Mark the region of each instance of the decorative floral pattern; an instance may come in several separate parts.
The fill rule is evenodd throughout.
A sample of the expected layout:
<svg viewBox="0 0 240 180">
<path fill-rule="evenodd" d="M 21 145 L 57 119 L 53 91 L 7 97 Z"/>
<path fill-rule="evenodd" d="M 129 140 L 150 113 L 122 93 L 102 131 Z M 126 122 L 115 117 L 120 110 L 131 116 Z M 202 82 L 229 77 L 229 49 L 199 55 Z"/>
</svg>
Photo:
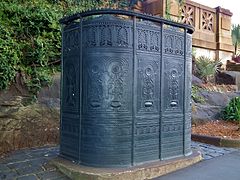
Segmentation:
<svg viewBox="0 0 240 180">
<path fill-rule="evenodd" d="M 88 68 L 85 71 L 86 76 L 84 81 L 87 85 L 85 90 L 84 99 L 85 99 L 84 106 L 84 112 L 92 112 L 90 111 L 98 112 L 110 112 L 108 113 L 119 111 L 124 112 L 128 111 L 128 106 L 126 103 L 128 96 L 128 92 L 126 87 L 129 85 L 127 81 L 129 77 L 129 66 L 128 61 L 124 58 L 112 57 L 108 56 L 104 56 L 97 60 L 89 57 L 86 67 Z"/>
<path fill-rule="evenodd" d="M 139 33 L 138 38 L 138 49 L 147 50 L 148 49 L 147 42 L 147 32 L 148 31 L 144 30 L 140 29 L 142 30 L 138 30 L 138 35 Z"/>
<path fill-rule="evenodd" d="M 164 53 L 169 54 L 178 55 L 183 56 L 184 54 L 184 46 L 183 37 L 174 35 L 172 34 L 165 34 L 164 37 Z"/>
<path fill-rule="evenodd" d="M 193 27 L 194 23 L 194 8 L 192 6 L 186 5 L 184 7 L 183 5 L 182 12 L 182 23 L 189 24 L 187 25 L 192 25 Z"/>
<path fill-rule="evenodd" d="M 213 31 L 213 22 L 214 20 L 213 13 L 205 11 L 203 11 L 202 16 L 202 29 L 209 30 L 209 31 Z"/>
<path fill-rule="evenodd" d="M 121 27 L 118 29 L 117 36 L 117 40 L 118 46 L 127 47 L 128 47 L 129 43 L 128 45 L 128 36 L 129 36 L 126 28 L 125 27 Z"/>
<path fill-rule="evenodd" d="M 164 66 L 166 70 L 165 71 L 165 78 L 164 78 L 166 82 L 164 85 L 166 90 L 165 92 L 166 98 L 165 105 L 166 111 L 172 112 L 181 110 L 182 95 L 183 91 L 182 92 L 182 87 L 181 83 L 183 82 L 183 63 L 181 62 L 171 62 L 166 61 Z"/>
</svg>

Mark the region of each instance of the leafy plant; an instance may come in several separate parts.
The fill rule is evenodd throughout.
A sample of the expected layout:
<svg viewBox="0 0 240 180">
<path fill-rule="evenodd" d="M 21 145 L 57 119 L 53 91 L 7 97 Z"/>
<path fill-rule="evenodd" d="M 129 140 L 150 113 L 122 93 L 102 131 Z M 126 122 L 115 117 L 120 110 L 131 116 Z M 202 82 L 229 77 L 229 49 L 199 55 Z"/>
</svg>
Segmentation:
<svg viewBox="0 0 240 180">
<path fill-rule="evenodd" d="M 171 15 L 171 9 L 173 1 L 169 0 L 166 0 L 166 5 L 165 18 L 172 21 L 181 23 L 182 19 L 181 20 L 182 14 L 182 9 L 186 2 L 186 0 L 175 0 L 176 4 L 177 2 L 178 8 L 178 15 L 177 20 L 172 18 Z"/>
<path fill-rule="evenodd" d="M 240 97 L 236 97 L 232 99 L 231 100 L 227 106 L 225 108 L 222 114 L 222 118 L 225 120 L 227 120 L 236 121 L 240 123 Z"/>
<path fill-rule="evenodd" d="M 202 96 L 198 95 L 198 93 L 200 90 L 200 88 L 198 86 L 192 85 L 192 92 L 191 96 L 194 102 L 203 103 L 205 102 L 205 100 Z"/>
<path fill-rule="evenodd" d="M 166 0 L 166 9 L 165 18 L 169 20 L 172 20 L 171 17 L 170 13 L 171 9 L 172 2 L 170 0 Z"/>
<path fill-rule="evenodd" d="M 61 40 L 61 28 L 58 21 L 65 15 L 71 14 L 98 7 L 103 7 L 105 2 L 112 8 L 116 3 L 120 8 L 135 4 L 137 0 L 82 0 L 35 0 L 31 1 L 27 0 L 5 0 L 0 3 L 0 82 L 0 90 L 5 89 L 14 81 L 15 76 L 19 73 L 23 75 L 26 84 L 32 94 L 35 96 L 43 85 L 48 85 L 51 81 L 51 74 L 55 72 L 59 68 L 60 64 Z"/>
<path fill-rule="evenodd" d="M 239 24 L 237 25 L 233 25 L 232 28 L 232 40 L 234 47 L 235 53 L 234 53 L 236 56 L 238 48 L 240 44 L 240 25 Z"/>
<path fill-rule="evenodd" d="M 178 22 L 181 23 L 182 21 L 182 10 L 186 2 L 186 0 L 175 0 L 177 3 L 179 7 L 178 12 Z"/>
<path fill-rule="evenodd" d="M 102 0 L 101 6 L 102 5 L 103 7 L 110 8 L 130 8 L 135 5 L 138 1 L 139 0 Z M 99 1 L 100 3 L 100 0 Z"/>
<path fill-rule="evenodd" d="M 36 0 L 32 1 L 24 0 L 6 0 L 0 3 L 0 80 L 0 90 L 5 89 L 14 81 L 15 76 L 19 73 L 23 75 L 26 84 L 32 94 L 36 95 L 42 86 L 47 85 L 51 82 L 51 74 L 57 70 L 60 65 L 61 39 L 61 28 L 58 20 L 65 15 L 71 13 L 95 7 L 98 3 L 93 0 Z"/>
<path fill-rule="evenodd" d="M 214 81 L 214 75 L 220 71 L 221 64 L 222 63 L 218 60 L 213 61 L 213 60 L 209 58 L 204 56 L 201 56 L 197 58 L 195 62 L 196 64 L 197 69 L 197 73 L 196 73 L 198 77 L 202 79 L 206 82 L 211 81 L 209 82 Z"/>
</svg>

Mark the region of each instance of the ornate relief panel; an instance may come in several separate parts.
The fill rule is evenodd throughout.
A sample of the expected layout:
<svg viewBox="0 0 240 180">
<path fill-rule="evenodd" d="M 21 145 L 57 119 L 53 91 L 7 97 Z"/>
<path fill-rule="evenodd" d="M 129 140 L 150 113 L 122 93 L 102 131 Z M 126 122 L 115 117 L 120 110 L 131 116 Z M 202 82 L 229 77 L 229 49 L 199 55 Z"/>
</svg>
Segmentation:
<svg viewBox="0 0 240 180">
<path fill-rule="evenodd" d="M 86 47 L 95 47 L 97 44 L 97 27 L 93 26 L 89 26 L 87 29 L 85 35 L 86 33 L 86 39 L 85 43 L 84 43 Z"/>
<path fill-rule="evenodd" d="M 153 52 L 159 53 L 160 51 L 160 27 L 157 26 L 153 23 L 145 22 L 141 22 L 137 24 L 137 50 Z"/>
<path fill-rule="evenodd" d="M 149 55 L 140 54 L 140 52 L 137 56 L 138 62 L 138 78 L 137 85 L 138 83 L 137 94 L 137 112 L 140 113 L 152 113 L 154 112 L 158 114 L 159 100 L 159 77 L 160 73 L 159 68 L 160 61 L 160 56 L 153 55 L 147 54 Z"/>
<path fill-rule="evenodd" d="M 184 61 L 174 60 L 170 58 L 166 58 L 164 62 L 164 81 L 163 83 L 164 91 L 162 95 L 164 100 L 163 105 L 163 112 L 166 113 L 170 113 L 175 112 L 182 113 L 183 107 L 183 99 L 184 75 Z"/>
<path fill-rule="evenodd" d="M 109 25 L 101 25 L 103 26 L 99 26 L 100 30 L 100 46 L 111 46 L 113 45 L 112 36 L 112 27 Z"/>
<path fill-rule="evenodd" d="M 80 31 L 79 27 L 76 27 L 69 29 L 64 32 L 63 35 L 63 51 L 64 55 L 68 54 L 69 52 L 74 50 L 75 49 L 79 49 L 80 47 L 79 40 L 80 42 Z"/>
<path fill-rule="evenodd" d="M 103 77 L 104 72 L 104 68 L 103 64 L 98 63 L 100 64 L 94 63 L 96 64 L 90 64 L 88 67 L 86 74 L 85 74 L 89 80 L 87 85 L 88 87 L 86 90 L 87 95 L 88 93 L 88 98 L 87 102 L 88 108 L 98 109 L 103 108 L 102 103 L 103 105 L 104 86 L 103 88 L 104 82 L 104 75 Z"/>
<path fill-rule="evenodd" d="M 116 26 L 117 30 L 117 46 L 124 47 L 128 47 L 129 45 L 129 34 L 127 28 L 128 27 L 122 26 Z"/>
<path fill-rule="evenodd" d="M 131 31 L 132 22 L 130 21 L 125 21 L 119 18 L 109 15 L 104 15 L 89 21 L 83 22 L 83 32 L 86 36 L 83 37 L 83 46 L 84 48 L 105 47 L 117 47 L 128 48 L 132 48 L 132 44 Z"/>
<path fill-rule="evenodd" d="M 184 56 L 184 35 L 181 29 L 171 28 L 173 27 L 167 27 L 169 28 L 165 28 L 164 33 L 163 39 L 164 53 L 166 54 L 170 54 L 178 56 Z"/>
<path fill-rule="evenodd" d="M 128 58 L 127 56 L 123 57 L 118 57 L 116 53 L 115 56 L 107 56 L 103 54 L 99 56 L 91 54 L 86 56 L 85 57 L 86 61 L 84 62 L 85 68 L 83 73 L 84 75 L 84 83 L 85 85 L 83 95 L 84 100 L 84 104 L 83 108 L 85 113 L 112 112 L 129 112 L 130 110 L 131 92 L 130 87 L 131 89 L 131 76 L 130 70 L 132 65 L 130 63 L 129 65 L 131 54 Z"/>
<path fill-rule="evenodd" d="M 129 67 L 128 62 L 124 59 L 118 60 L 114 59 L 116 60 L 110 60 L 106 65 L 108 75 L 107 82 L 107 97 L 109 101 L 108 104 L 108 108 L 114 111 L 121 110 L 126 110 L 126 106 L 127 106 L 125 97 L 123 96 L 126 96 L 127 90 L 129 88 L 127 85 L 127 78 L 130 73 L 129 71 Z"/>
<path fill-rule="evenodd" d="M 138 49 L 141 50 L 148 50 L 148 32 L 147 30 L 139 29 L 138 30 Z"/>
<path fill-rule="evenodd" d="M 78 27 L 67 31 L 63 33 L 64 42 L 65 42 L 63 46 L 63 64 L 64 68 L 63 77 L 63 89 L 62 93 L 63 97 L 62 98 L 63 108 L 63 112 L 79 113 L 79 59 L 79 47 L 80 35 Z"/>
<path fill-rule="evenodd" d="M 77 91 L 78 93 L 77 80 L 77 73 L 76 66 L 74 63 L 74 57 L 71 57 L 71 60 L 69 57 L 68 60 L 65 64 L 65 68 L 64 81 L 64 93 L 62 94 L 65 94 L 64 99 L 64 106 L 68 108 L 68 110 L 75 110 L 77 111 L 78 104 L 76 96 L 78 96 Z"/>
</svg>

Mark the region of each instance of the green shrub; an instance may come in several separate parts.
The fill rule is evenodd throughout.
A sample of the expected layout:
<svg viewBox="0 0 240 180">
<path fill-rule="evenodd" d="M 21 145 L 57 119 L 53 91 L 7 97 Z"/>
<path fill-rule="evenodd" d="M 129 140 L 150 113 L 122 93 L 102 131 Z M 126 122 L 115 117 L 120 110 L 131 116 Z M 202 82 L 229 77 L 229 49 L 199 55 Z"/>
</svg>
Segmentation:
<svg viewBox="0 0 240 180">
<path fill-rule="evenodd" d="M 195 62 L 196 63 L 197 71 L 197 76 L 206 82 L 211 81 L 209 82 L 214 81 L 215 75 L 220 70 L 221 62 L 218 60 L 216 60 L 214 61 L 209 58 L 204 56 L 201 56 L 197 58 Z"/>
<path fill-rule="evenodd" d="M 222 118 L 225 120 L 227 120 L 236 121 L 240 123 L 240 97 L 236 97 L 232 99 L 231 100 L 227 106 L 225 108 L 222 114 Z"/>
<path fill-rule="evenodd" d="M 40 0 L 5 0 L 0 2 L 0 90 L 5 89 L 11 84 L 18 73 L 22 75 L 27 86 L 32 94 L 35 96 L 43 85 L 48 85 L 51 81 L 51 74 L 60 69 L 61 35 L 61 28 L 59 23 L 59 19 L 66 15 L 102 6 L 107 3 L 108 6 L 113 6 L 124 7 L 135 4 L 137 1 L 119 0 Z"/>
<path fill-rule="evenodd" d="M 60 64 L 61 40 L 61 28 L 58 20 L 66 14 L 67 14 L 95 7 L 98 2 L 91 0 L 36 0 L 32 1 L 26 0 L 5 0 L 0 2 L 0 81 L 0 90 L 5 89 L 11 84 L 18 73 L 23 75 L 26 84 L 32 94 L 37 94 L 37 93 L 43 85 L 48 85 L 51 80 L 51 74 L 55 72 Z"/>
</svg>

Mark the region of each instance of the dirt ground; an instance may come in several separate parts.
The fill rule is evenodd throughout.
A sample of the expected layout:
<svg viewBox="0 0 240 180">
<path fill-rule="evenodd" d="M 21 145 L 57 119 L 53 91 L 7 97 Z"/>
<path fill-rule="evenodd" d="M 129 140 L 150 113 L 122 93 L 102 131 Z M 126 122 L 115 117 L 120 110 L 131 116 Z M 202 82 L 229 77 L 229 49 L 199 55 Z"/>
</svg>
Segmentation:
<svg viewBox="0 0 240 180">
<path fill-rule="evenodd" d="M 204 124 L 192 125 L 192 132 L 193 134 L 197 134 L 211 136 L 219 137 L 223 138 L 232 139 L 240 139 L 240 126 L 238 123 L 234 122 L 225 121 L 219 120 L 214 120 L 216 121 L 211 121 Z"/>
</svg>

